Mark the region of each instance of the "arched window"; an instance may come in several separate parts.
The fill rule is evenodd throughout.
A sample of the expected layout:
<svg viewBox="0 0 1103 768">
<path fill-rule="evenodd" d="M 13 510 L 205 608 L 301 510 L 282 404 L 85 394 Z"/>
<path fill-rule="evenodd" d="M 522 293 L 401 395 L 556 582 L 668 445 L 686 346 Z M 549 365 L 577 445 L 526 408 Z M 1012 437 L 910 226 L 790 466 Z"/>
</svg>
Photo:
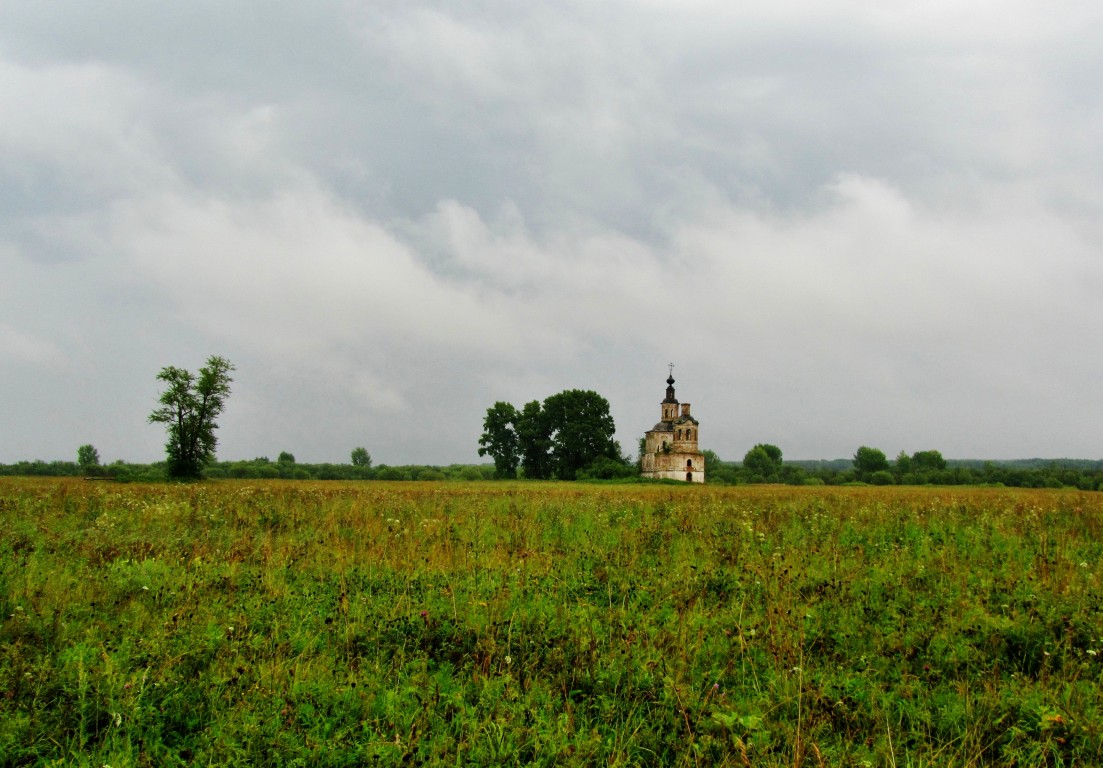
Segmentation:
<svg viewBox="0 0 1103 768">
<path fill-rule="evenodd" d="M 687 463 L 686 464 L 687 468 L 691 468 L 693 466 L 692 459 L 687 459 Z"/>
</svg>

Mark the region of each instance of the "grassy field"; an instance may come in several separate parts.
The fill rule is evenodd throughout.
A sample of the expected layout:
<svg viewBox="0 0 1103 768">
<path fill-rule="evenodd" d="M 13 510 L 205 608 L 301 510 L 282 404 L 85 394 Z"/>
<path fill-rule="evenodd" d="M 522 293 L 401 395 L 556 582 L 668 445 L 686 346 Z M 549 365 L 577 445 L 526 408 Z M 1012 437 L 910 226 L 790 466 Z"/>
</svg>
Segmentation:
<svg viewBox="0 0 1103 768">
<path fill-rule="evenodd" d="M 623 486 L 504 483 L 321 483 L 218 481 L 186 487 L 7 478 L 0 488 L 0 766 L 33 765 L 501 765 L 971 766 L 1103 766 L 1103 493 L 985 489 Z"/>
</svg>

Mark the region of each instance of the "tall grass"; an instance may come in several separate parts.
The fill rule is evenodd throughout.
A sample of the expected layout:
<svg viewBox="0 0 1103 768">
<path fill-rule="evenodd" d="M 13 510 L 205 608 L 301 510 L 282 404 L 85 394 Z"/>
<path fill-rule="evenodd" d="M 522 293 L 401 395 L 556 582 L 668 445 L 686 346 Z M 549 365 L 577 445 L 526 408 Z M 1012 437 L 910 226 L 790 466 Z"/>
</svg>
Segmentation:
<svg viewBox="0 0 1103 768">
<path fill-rule="evenodd" d="M 67 480 L 2 479 L 0 491 L 0 765 L 331 765 L 466 764 L 1040 766 L 1103 764 L 1103 602 L 1103 495 L 1077 492 L 943 489 L 733 488 L 521 484 L 215 482 L 190 486 L 113 486 Z"/>
</svg>

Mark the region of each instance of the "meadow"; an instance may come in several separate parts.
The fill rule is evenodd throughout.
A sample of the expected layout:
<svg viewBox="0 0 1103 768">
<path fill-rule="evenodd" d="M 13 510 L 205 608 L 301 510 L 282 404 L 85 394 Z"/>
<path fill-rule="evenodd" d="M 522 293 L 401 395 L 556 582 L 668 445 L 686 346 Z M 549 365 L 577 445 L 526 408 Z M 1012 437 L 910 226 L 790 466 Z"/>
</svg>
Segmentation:
<svg viewBox="0 0 1103 768">
<path fill-rule="evenodd" d="M 62 478 L 0 478 L 0 766 L 361 765 L 1103 766 L 1103 494 L 1082 491 L 961 488 L 608 485 L 545 483 L 210 481 L 192 485 L 127 485 Z"/>
</svg>

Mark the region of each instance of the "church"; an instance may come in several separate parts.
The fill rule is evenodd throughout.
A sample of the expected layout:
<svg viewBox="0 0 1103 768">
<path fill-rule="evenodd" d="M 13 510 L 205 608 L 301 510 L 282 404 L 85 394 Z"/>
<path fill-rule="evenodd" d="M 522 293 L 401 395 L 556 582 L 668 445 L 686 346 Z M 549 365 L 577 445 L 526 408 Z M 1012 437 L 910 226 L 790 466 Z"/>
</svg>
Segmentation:
<svg viewBox="0 0 1103 768">
<path fill-rule="evenodd" d="M 680 403 L 675 396 L 674 382 L 671 363 L 665 398 L 661 404 L 661 420 L 645 434 L 645 442 L 640 464 L 641 476 L 646 478 L 682 480 L 688 482 L 705 483 L 705 459 L 699 448 L 698 421 L 690 414 L 690 403 Z"/>
</svg>

